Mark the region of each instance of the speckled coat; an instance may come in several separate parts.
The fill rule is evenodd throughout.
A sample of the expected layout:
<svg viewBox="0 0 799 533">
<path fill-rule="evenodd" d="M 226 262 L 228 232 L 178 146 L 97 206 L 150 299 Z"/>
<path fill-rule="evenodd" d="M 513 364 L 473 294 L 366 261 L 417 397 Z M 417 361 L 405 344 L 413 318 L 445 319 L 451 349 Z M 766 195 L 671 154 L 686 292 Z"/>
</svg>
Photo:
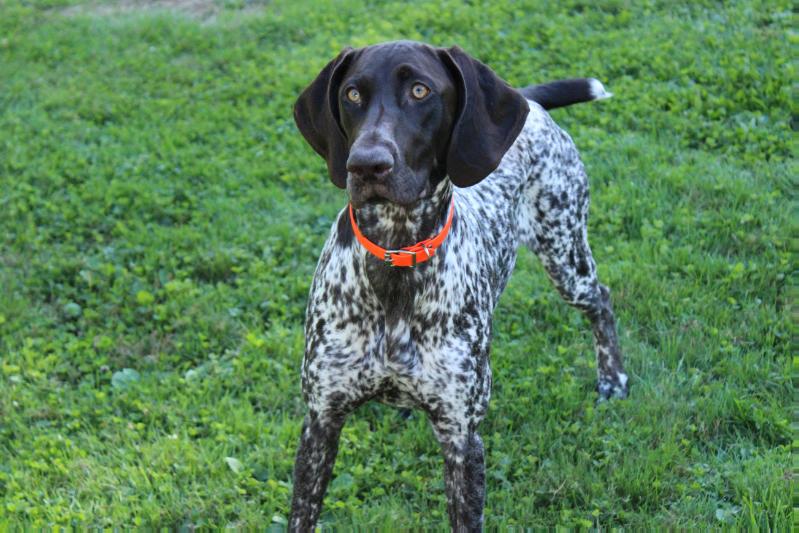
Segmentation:
<svg viewBox="0 0 799 533">
<path fill-rule="evenodd" d="M 520 243 L 537 253 L 561 296 L 589 316 L 595 337 L 600 397 L 626 396 L 627 388 L 607 289 L 599 284 L 587 239 L 588 183 L 574 143 L 538 104 L 530 101 L 530 111 L 522 131 L 494 173 L 475 186 L 464 189 L 454 187 L 447 178 L 439 182 L 429 199 L 408 210 L 392 203 L 369 204 L 356 212 L 359 228 L 373 241 L 408 245 L 441 230 L 453 195 L 455 211 L 451 232 L 433 259 L 414 268 L 392 268 L 368 253 L 354 238 L 346 208 L 342 210 L 324 247 L 314 277 L 307 310 L 306 351 L 302 369 L 302 390 L 309 409 L 297 462 L 309 465 L 296 473 L 294 509 L 310 506 L 309 514 L 294 513 L 293 529 L 302 529 L 315 522 L 333 465 L 340 429 L 347 414 L 369 399 L 426 411 L 445 455 L 445 477 L 450 519 L 454 530 L 481 529 L 484 494 L 483 450 L 477 429 L 488 408 L 491 386 L 489 355 L 493 311 L 514 267 Z"/>
</svg>

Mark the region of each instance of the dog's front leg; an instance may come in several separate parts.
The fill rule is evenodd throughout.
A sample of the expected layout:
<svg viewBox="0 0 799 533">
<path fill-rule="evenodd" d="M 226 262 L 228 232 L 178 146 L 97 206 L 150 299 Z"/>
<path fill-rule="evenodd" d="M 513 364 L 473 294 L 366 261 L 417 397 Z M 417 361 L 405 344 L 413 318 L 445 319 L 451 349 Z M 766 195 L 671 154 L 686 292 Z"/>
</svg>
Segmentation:
<svg viewBox="0 0 799 533">
<path fill-rule="evenodd" d="M 323 415 L 310 411 L 305 419 L 295 462 L 293 495 L 288 530 L 296 532 L 308 532 L 313 530 L 320 513 L 324 495 L 333 470 L 341 431 L 345 419 L 344 415 Z"/>
<path fill-rule="evenodd" d="M 481 531 L 483 526 L 483 511 L 485 496 L 485 479 L 484 450 L 482 440 L 476 432 L 472 431 L 462 435 L 455 435 L 437 430 L 436 433 L 442 446 L 445 465 L 445 487 L 447 498 L 448 514 L 452 531 L 457 533 Z"/>
</svg>

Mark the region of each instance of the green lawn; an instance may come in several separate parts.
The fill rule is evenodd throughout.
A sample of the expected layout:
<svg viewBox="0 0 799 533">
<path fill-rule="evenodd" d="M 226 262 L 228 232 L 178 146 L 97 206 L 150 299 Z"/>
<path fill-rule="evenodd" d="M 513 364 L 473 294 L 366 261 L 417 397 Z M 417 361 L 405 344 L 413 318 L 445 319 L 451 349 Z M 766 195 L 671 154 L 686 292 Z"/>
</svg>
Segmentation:
<svg viewBox="0 0 799 533">
<path fill-rule="evenodd" d="M 293 456 L 304 411 L 299 384 L 305 301 L 318 253 L 345 195 L 328 182 L 324 165 L 295 130 L 290 109 L 298 93 L 341 48 L 406 37 L 442 45 L 458 44 L 517 86 L 564 77 L 596 75 L 616 97 L 552 113 L 580 147 L 592 183 L 591 240 L 603 281 L 611 287 L 632 388 L 630 399 L 595 406 L 593 349 L 589 325 L 557 296 L 536 258 L 525 250 L 497 310 L 492 357 L 495 384 L 489 413 L 481 428 L 487 450 L 487 525 L 655 528 L 743 527 L 786 531 L 792 526 L 791 478 L 793 334 L 791 276 L 797 271 L 796 134 L 797 37 L 789 1 L 584 2 L 342 2 L 215 0 L 102 3 L 3 0 L 0 8 L 0 524 L 199 527 L 250 526 L 283 529 L 288 514 Z M 392 409 L 374 404 L 359 410 L 348 423 L 320 525 L 333 528 L 443 528 L 446 514 L 439 447 L 420 412 L 405 421 Z"/>
</svg>

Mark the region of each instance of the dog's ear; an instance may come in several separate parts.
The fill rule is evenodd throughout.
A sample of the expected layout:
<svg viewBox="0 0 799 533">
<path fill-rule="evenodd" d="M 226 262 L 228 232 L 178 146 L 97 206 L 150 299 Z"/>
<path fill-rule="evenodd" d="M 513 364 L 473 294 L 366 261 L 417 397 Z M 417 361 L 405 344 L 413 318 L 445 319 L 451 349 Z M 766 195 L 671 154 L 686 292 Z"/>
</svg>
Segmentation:
<svg viewBox="0 0 799 533">
<path fill-rule="evenodd" d="M 515 140 L 524 125 L 529 109 L 529 104 L 522 95 L 497 76 L 488 66 L 473 58 L 457 46 L 447 49 L 439 49 L 439 57 L 450 72 L 457 88 L 458 104 L 446 159 L 447 172 L 454 185 L 465 187 L 478 183 L 496 169 L 505 153 Z"/>
<path fill-rule="evenodd" d="M 347 176 L 346 163 L 348 155 L 347 142 L 339 121 L 338 93 L 342 77 L 357 52 L 351 48 L 345 48 L 338 56 L 326 65 L 311 84 L 305 89 L 296 102 L 294 108 L 294 117 L 296 125 L 306 140 L 318 154 L 326 160 L 331 180 L 338 187 L 345 188 Z"/>
</svg>

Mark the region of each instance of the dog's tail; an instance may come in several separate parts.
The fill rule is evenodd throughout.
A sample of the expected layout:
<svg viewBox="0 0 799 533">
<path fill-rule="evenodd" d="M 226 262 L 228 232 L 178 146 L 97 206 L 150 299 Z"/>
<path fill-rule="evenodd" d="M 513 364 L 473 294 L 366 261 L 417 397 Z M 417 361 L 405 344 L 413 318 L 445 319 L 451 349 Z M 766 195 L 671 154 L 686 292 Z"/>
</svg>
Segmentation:
<svg viewBox="0 0 799 533">
<path fill-rule="evenodd" d="M 609 98 L 613 94 L 606 91 L 602 83 L 594 78 L 576 78 L 529 86 L 519 89 L 520 93 L 529 100 L 534 101 L 547 110 L 567 106 L 578 103 Z"/>
</svg>

